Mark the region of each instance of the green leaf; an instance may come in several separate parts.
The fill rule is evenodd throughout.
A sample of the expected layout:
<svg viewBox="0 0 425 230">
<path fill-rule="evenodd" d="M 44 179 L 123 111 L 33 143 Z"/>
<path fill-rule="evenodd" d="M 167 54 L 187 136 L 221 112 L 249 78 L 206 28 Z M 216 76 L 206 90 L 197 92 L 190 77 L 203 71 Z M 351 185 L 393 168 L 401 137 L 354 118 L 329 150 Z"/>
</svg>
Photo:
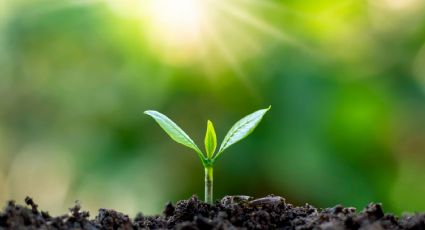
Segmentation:
<svg viewBox="0 0 425 230">
<path fill-rule="evenodd" d="M 170 119 L 166 116 L 156 111 L 150 110 L 143 112 L 146 114 L 152 117 L 169 136 L 175 141 L 196 151 L 201 159 L 203 161 L 205 157 L 203 156 L 202 152 L 197 146 L 191 138 L 176 124 Z"/>
<path fill-rule="evenodd" d="M 208 160 L 209 159 L 211 159 L 215 151 L 217 144 L 216 134 L 214 128 L 213 124 L 209 119 L 207 123 L 207 128 L 205 138 L 205 148 Z"/>
<path fill-rule="evenodd" d="M 260 122 L 266 113 L 271 107 L 270 105 L 267 109 L 262 109 L 255 112 L 246 116 L 234 124 L 232 128 L 229 130 L 224 139 L 222 143 L 218 152 L 214 158 L 215 159 L 225 150 L 232 145 L 237 142 L 243 139 L 253 132 L 253 131 Z"/>
</svg>

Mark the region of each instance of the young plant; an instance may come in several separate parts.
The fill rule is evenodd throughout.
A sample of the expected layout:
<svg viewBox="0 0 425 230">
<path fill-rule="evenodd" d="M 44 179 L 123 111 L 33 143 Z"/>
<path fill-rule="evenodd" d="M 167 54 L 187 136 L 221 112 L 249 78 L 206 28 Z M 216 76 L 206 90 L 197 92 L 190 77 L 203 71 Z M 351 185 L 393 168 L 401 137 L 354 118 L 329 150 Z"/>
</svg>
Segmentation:
<svg viewBox="0 0 425 230">
<path fill-rule="evenodd" d="M 202 152 L 191 138 L 176 124 L 166 116 L 156 111 L 150 110 L 143 112 L 152 117 L 169 136 L 175 141 L 194 150 L 196 152 L 202 163 L 205 171 L 205 202 L 212 204 L 213 202 L 213 165 L 220 155 L 228 148 L 232 145 L 248 136 L 256 127 L 260 122 L 265 114 L 271 107 L 269 106 L 268 108 L 259 110 L 244 117 L 233 125 L 224 138 L 218 151 L 216 153 L 217 141 L 216 134 L 212 122 L 208 120 L 206 133 L 204 142 L 206 155 Z"/>
</svg>

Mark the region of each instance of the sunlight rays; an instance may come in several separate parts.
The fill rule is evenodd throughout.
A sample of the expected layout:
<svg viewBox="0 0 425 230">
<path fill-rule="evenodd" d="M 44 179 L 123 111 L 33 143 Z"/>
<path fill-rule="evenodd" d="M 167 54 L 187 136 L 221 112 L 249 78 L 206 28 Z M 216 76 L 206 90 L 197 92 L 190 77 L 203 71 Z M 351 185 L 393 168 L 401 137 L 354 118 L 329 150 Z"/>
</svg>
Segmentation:
<svg viewBox="0 0 425 230">
<path fill-rule="evenodd" d="M 249 91 L 254 98 L 258 100 L 259 99 L 259 95 L 255 88 L 249 80 L 246 74 L 243 70 L 235 54 L 231 52 L 230 51 L 230 50 L 223 41 L 225 41 L 224 40 L 217 31 L 217 30 L 213 25 L 209 31 L 210 38 L 212 42 L 221 54 L 222 56 L 226 61 L 228 65 L 234 73 L 235 75 L 240 81 Z"/>
<path fill-rule="evenodd" d="M 185 4 L 174 4 L 172 0 L 149 0 L 155 2 L 162 2 L 162 6 L 155 10 L 147 8 L 149 17 L 146 19 L 149 25 L 154 28 L 154 33 L 157 40 L 161 40 L 166 44 L 172 42 L 169 40 L 181 40 L 190 44 L 199 43 L 208 46 L 213 46 L 217 45 L 217 37 L 208 37 L 214 34 L 227 33 L 222 37 L 227 37 L 219 43 L 226 47 L 226 54 L 232 51 L 227 47 L 232 47 L 234 41 L 229 42 L 227 38 L 232 38 L 237 37 L 241 38 L 239 42 L 249 45 L 248 50 L 260 50 L 265 47 L 265 40 L 258 38 L 266 35 L 283 43 L 303 49 L 308 49 L 305 45 L 288 35 L 279 28 L 274 26 L 255 12 L 253 9 L 258 8 L 269 9 L 276 7 L 276 3 L 269 1 L 264 2 L 256 0 L 236 0 L 232 2 L 221 0 L 214 1 L 206 0 L 199 1 L 185 0 Z M 237 54 L 231 54 L 233 63 L 243 61 L 244 57 L 251 54 L 245 53 L 242 57 Z M 199 52 L 195 50 L 190 50 L 183 44 L 181 48 L 186 51 L 191 52 Z M 194 39 L 190 37 L 193 33 L 202 35 Z M 216 25 L 218 20 L 226 23 Z M 213 25 L 215 28 L 215 32 L 211 33 Z M 239 24 L 244 24 L 244 28 L 240 27 Z M 201 42 L 197 39 L 205 39 Z M 224 59 L 229 59 L 229 53 L 226 58 Z M 240 47 L 240 44 L 235 45 Z M 250 48 L 255 47 L 255 49 Z"/>
<path fill-rule="evenodd" d="M 245 10 L 225 1 L 208 1 L 213 4 L 218 8 L 234 19 L 239 20 L 256 29 L 261 33 L 263 33 L 281 41 L 282 42 L 299 47 L 299 48 L 308 49 L 304 45 L 300 43 L 282 31 L 272 25 L 266 21 Z"/>
</svg>

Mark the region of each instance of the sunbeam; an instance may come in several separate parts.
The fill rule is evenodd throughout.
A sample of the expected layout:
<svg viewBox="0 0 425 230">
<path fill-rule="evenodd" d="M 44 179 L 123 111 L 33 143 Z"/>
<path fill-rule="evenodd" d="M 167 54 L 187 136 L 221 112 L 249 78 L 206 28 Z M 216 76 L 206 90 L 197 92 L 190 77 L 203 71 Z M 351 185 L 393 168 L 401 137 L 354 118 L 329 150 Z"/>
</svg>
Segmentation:
<svg viewBox="0 0 425 230">
<path fill-rule="evenodd" d="M 249 80 L 246 74 L 242 69 L 238 60 L 236 57 L 230 50 L 223 41 L 225 41 L 214 25 L 212 25 L 210 30 L 209 31 L 209 37 L 214 45 L 222 55 L 222 56 L 226 61 L 231 69 L 238 78 L 243 85 L 248 89 L 250 93 L 256 100 L 260 100 L 259 94 L 255 88 Z"/>
<path fill-rule="evenodd" d="M 144 10 L 147 11 L 147 21 L 156 40 L 160 40 L 166 48 L 170 43 L 174 43 L 174 48 L 180 48 L 188 52 L 196 52 L 196 50 L 192 50 L 187 46 L 191 46 L 195 43 L 200 43 L 199 39 L 204 38 L 209 32 L 211 25 L 217 28 L 217 33 L 222 33 L 222 25 L 216 25 L 216 21 L 214 17 L 218 17 L 221 21 L 225 21 L 225 27 L 238 27 L 241 23 L 252 28 L 250 31 L 243 31 L 239 29 L 232 31 L 227 31 L 226 37 L 233 37 L 239 34 L 245 34 L 252 41 L 256 41 L 255 37 L 263 35 L 267 35 L 287 44 L 295 46 L 304 49 L 308 49 L 305 45 L 290 36 L 281 29 L 275 27 L 253 11 L 252 8 L 270 9 L 278 4 L 271 2 L 264 2 L 248 0 L 228 2 L 221 0 L 216 1 L 204 0 L 186 0 L 177 2 L 170 0 L 149 0 L 147 5 L 145 4 Z M 257 47 L 265 46 L 259 40 Z M 205 46 L 209 43 L 203 43 Z M 228 41 L 221 41 L 225 43 Z"/>
<path fill-rule="evenodd" d="M 303 49 L 308 50 L 309 48 L 295 39 L 291 37 L 285 33 L 264 20 L 228 2 L 222 1 L 209 1 L 212 3 L 225 13 L 235 19 L 243 22 L 250 26 L 254 27 L 260 32 L 268 35 L 281 41 L 298 47 Z"/>
</svg>

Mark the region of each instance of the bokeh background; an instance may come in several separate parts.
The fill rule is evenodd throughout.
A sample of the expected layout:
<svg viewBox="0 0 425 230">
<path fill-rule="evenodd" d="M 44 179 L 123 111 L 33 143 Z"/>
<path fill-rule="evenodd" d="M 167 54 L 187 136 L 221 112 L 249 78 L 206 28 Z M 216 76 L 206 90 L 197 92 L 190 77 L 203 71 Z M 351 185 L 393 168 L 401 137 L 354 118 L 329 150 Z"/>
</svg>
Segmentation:
<svg viewBox="0 0 425 230">
<path fill-rule="evenodd" d="M 203 198 L 203 169 L 195 153 L 171 141 L 152 119 L 142 114 L 144 110 L 153 109 L 163 112 L 174 120 L 202 147 L 207 118 L 214 122 L 220 141 L 235 121 L 249 113 L 272 104 L 272 109 L 253 134 L 227 151 L 215 165 L 215 199 L 228 194 L 245 194 L 257 197 L 272 194 L 281 195 L 294 204 L 309 203 L 319 207 L 328 207 L 339 203 L 361 209 L 370 202 L 382 202 L 386 211 L 397 213 L 425 211 L 425 1 L 419 0 L 181 0 L 0 0 L 0 204 L 12 199 L 22 202 L 26 195 L 32 196 L 43 209 L 55 214 L 63 214 L 77 200 L 94 215 L 99 207 L 112 208 L 134 215 L 140 211 L 146 214 L 159 213 L 166 202 L 189 198 L 193 193 Z"/>
</svg>

